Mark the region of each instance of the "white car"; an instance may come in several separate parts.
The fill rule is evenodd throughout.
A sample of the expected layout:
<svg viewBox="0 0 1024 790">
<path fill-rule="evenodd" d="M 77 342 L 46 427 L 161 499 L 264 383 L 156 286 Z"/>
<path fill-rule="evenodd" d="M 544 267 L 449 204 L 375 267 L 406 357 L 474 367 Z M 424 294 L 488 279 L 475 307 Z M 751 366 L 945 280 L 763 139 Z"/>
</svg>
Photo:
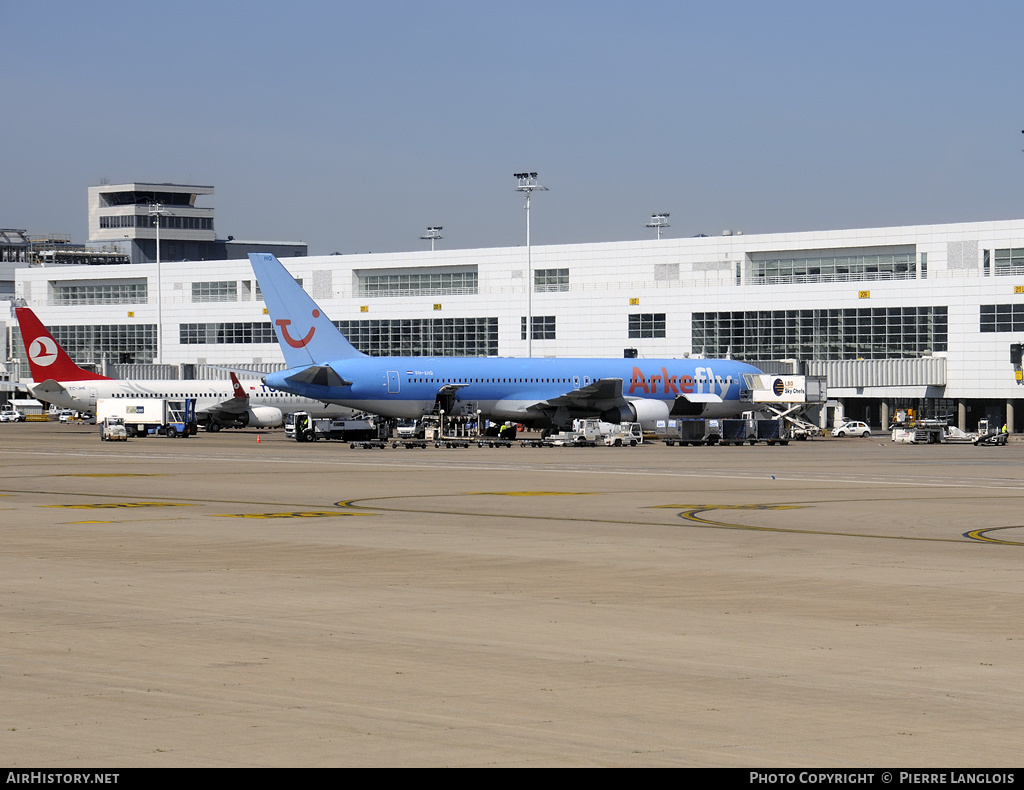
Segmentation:
<svg viewBox="0 0 1024 790">
<path fill-rule="evenodd" d="M 872 434 L 869 427 L 866 423 L 859 421 L 851 421 L 842 424 L 832 430 L 832 436 L 837 437 L 853 436 L 860 437 L 868 437 Z"/>
<path fill-rule="evenodd" d="M 24 421 L 24 416 L 16 410 L 5 410 L 0 413 L 0 422 L 19 422 Z"/>
</svg>

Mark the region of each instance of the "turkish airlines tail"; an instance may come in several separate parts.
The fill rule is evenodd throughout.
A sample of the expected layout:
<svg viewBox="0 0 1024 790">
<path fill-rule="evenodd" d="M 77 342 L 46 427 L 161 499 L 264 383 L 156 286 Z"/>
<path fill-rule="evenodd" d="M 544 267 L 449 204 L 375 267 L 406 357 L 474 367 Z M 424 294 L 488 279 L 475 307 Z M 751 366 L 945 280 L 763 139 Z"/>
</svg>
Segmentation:
<svg viewBox="0 0 1024 790">
<path fill-rule="evenodd" d="M 109 378 L 80 368 L 56 341 L 30 308 L 20 307 L 15 310 L 29 362 L 32 378 L 35 383 L 40 383 L 50 379 L 59 381 L 105 380 Z"/>
</svg>

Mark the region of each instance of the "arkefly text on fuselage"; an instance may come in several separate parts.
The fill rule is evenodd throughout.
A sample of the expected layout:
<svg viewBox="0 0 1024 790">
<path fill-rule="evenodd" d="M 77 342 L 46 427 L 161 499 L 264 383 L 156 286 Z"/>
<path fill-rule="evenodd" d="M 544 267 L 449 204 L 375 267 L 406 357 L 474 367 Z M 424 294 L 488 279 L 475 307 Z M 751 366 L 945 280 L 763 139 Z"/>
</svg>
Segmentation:
<svg viewBox="0 0 1024 790">
<path fill-rule="evenodd" d="M 569 427 L 575 418 L 598 417 L 610 422 L 638 421 L 647 429 L 673 416 L 736 416 L 745 406 L 739 399 L 745 373 L 761 373 L 754 366 L 723 359 L 526 358 L 478 357 L 371 357 L 357 351 L 273 255 L 264 253 L 249 255 L 289 369 L 266 375 L 265 382 L 269 387 L 390 417 L 415 418 L 439 408 L 450 414 L 480 415 L 495 421 L 513 420 L 538 428 Z"/>
</svg>

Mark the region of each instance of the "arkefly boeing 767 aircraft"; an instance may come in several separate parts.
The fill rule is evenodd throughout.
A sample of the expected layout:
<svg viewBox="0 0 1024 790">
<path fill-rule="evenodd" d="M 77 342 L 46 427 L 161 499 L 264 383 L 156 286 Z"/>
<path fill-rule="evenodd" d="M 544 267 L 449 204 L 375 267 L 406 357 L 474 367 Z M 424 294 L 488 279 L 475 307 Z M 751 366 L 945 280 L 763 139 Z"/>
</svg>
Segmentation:
<svg viewBox="0 0 1024 790">
<path fill-rule="evenodd" d="M 611 423 L 638 421 L 646 429 L 675 416 L 731 416 L 744 410 L 739 398 L 744 375 L 762 372 L 742 362 L 720 359 L 528 358 L 478 357 L 370 357 L 356 350 L 272 253 L 252 253 L 249 257 L 289 369 L 265 375 L 265 383 L 272 388 L 389 417 L 417 418 L 439 407 L 447 414 L 481 415 L 495 421 L 515 421 L 538 429 L 571 427 L 572 419 L 598 417 Z"/>
</svg>

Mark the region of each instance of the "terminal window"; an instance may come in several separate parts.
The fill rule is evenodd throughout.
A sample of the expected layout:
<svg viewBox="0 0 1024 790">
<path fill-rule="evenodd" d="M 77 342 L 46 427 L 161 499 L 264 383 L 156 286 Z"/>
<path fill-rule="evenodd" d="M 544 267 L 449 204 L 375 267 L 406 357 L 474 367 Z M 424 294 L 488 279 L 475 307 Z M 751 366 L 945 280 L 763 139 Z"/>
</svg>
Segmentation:
<svg viewBox="0 0 1024 790">
<path fill-rule="evenodd" d="M 763 285 L 795 283 L 863 281 L 894 279 L 914 279 L 915 253 L 912 249 L 898 252 L 842 254 L 826 251 L 810 256 L 763 259 L 752 260 L 753 283 Z"/>
<path fill-rule="evenodd" d="M 51 304 L 56 305 L 127 304 L 141 304 L 147 302 L 147 283 L 143 280 L 123 283 L 96 282 L 68 283 L 53 283 Z"/>
<path fill-rule="evenodd" d="M 985 333 L 1008 332 L 1024 332 L 1024 304 L 999 304 L 997 305 L 980 305 L 980 332 Z"/>
<path fill-rule="evenodd" d="M 534 288 L 535 292 L 560 292 L 569 290 L 569 270 L 567 269 L 539 269 L 534 272 Z"/>
<path fill-rule="evenodd" d="M 357 273 L 356 295 L 362 297 L 376 297 L 458 295 L 474 295 L 478 293 L 478 275 L 474 266 L 474 270 L 439 272 L 373 272 Z"/>
<path fill-rule="evenodd" d="M 628 315 L 628 338 L 666 338 L 666 313 L 636 313 Z"/>
<path fill-rule="evenodd" d="M 532 321 L 532 340 L 552 340 L 556 339 L 556 316 L 533 316 Z M 521 340 L 527 340 L 527 319 L 524 315 L 521 319 Z"/>
<path fill-rule="evenodd" d="M 335 325 L 358 350 L 372 356 L 496 356 L 498 352 L 498 317 L 411 319 L 335 321 Z"/>
<path fill-rule="evenodd" d="M 1024 248 L 994 249 L 995 275 L 1015 275 L 1024 274 Z"/>
<path fill-rule="evenodd" d="M 192 282 L 192 302 L 230 302 L 237 301 L 237 281 L 213 281 L 209 282 Z"/>
<path fill-rule="evenodd" d="M 118 364 L 151 364 L 156 356 L 156 324 L 144 324 L 140 325 L 90 325 L 49 327 L 54 338 L 79 365 L 100 365 L 104 360 Z"/>
<path fill-rule="evenodd" d="M 692 352 L 712 357 L 730 355 L 742 359 L 778 359 L 823 360 L 913 358 L 922 357 L 926 351 L 947 351 L 948 311 L 945 306 L 911 307 L 692 313 Z"/>
<path fill-rule="evenodd" d="M 265 344 L 276 343 L 275 333 L 269 322 L 227 322 L 223 323 L 188 323 L 179 325 L 179 342 L 184 345 L 209 344 L 242 344 L 246 343 Z"/>
</svg>

